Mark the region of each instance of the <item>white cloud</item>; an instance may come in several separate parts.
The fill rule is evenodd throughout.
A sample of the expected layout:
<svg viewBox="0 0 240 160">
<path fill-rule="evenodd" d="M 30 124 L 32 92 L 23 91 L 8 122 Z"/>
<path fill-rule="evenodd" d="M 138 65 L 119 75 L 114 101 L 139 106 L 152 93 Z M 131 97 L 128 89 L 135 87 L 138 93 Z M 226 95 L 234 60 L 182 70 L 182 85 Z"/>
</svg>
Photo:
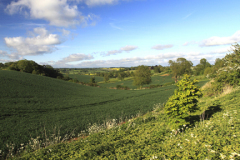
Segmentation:
<svg viewBox="0 0 240 160">
<path fill-rule="evenodd" d="M 127 45 L 127 46 L 122 47 L 118 50 L 112 50 L 107 52 L 107 54 L 105 53 L 100 54 L 103 56 L 107 56 L 114 55 L 124 52 L 129 52 L 134 50 L 138 48 L 138 46 Z"/>
<path fill-rule="evenodd" d="M 121 50 L 113 50 L 111 51 L 107 51 L 109 52 L 105 55 L 107 56 L 111 55 L 115 55 L 122 52 Z"/>
<path fill-rule="evenodd" d="M 182 45 L 184 46 L 187 46 L 191 44 L 197 44 L 197 42 L 195 41 L 188 41 L 190 42 L 186 42 Z"/>
<path fill-rule="evenodd" d="M 152 47 L 152 49 L 161 50 L 169 48 L 172 48 L 174 46 L 170 44 L 168 45 L 156 45 Z"/>
<path fill-rule="evenodd" d="M 240 30 L 236 32 L 231 36 L 227 37 L 221 37 L 215 36 L 205 40 L 204 39 L 200 45 L 201 46 L 212 46 L 221 45 L 232 44 L 236 42 L 240 42 Z"/>
<path fill-rule="evenodd" d="M 138 46 L 134 46 L 128 45 L 126 46 L 121 48 L 121 49 L 119 50 L 128 52 L 134 50 L 138 48 Z"/>
<path fill-rule="evenodd" d="M 94 59 L 92 55 L 88 55 L 79 53 L 75 54 L 72 54 L 67 57 L 66 57 L 56 63 L 63 63 L 74 62 L 78 61 L 89 60 Z"/>
<path fill-rule="evenodd" d="M 85 0 L 86 5 L 91 6 L 104 5 L 115 4 L 119 1 L 117 0 Z"/>
<path fill-rule="evenodd" d="M 50 25 L 67 27 L 76 25 L 84 23 L 82 24 L 86 25 L 90 20 L 94 21 L 93 18 L 97 17 L 92 15 L 84 16 L 80 14 L 82 13 L 78 11 L 78 9 L 77 5 L 74 5 L 70 6 L 67 2 L 67 0 L 18 0 L 17 2 L 13 1 L 6 7 L 5 11 L 10 14 L 14 14 L 19 13 L 26 15 L 28 17 L 35 19 L 43 19 L 50 22 Z"/>
<path fill-rule="evenodd" d="M 12 48 L 18 52 L 14 54 L 21 55 L 37 55 L 47 53 L 49 53 L 56 49 L 55 45 L 60 44 L 61 42 L 59 36 L 56 34 L 51 34 L 44 28 L 35 28 L 33 32 L 34 36 L 25 38 L 23 37 L 12 37 L 14 38 L 9 37 L 5 37 L 4 39 L 7 46 Z"/>
</svg>

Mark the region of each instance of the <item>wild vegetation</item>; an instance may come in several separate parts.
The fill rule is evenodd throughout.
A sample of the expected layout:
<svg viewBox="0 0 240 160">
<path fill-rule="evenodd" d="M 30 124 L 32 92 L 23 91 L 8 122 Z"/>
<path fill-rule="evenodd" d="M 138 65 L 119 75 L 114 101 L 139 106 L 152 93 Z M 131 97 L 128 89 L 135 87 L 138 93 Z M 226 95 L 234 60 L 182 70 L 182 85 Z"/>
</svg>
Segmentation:
<svg viewBox="0 0 240 160">
<path fill-rule="evenodd" d="M 0 149 L 6 154 L 8 149 L 6 144 L 14 144 L 14 152 L 18 148 L 20 148 L 22 143 L 26 144 L 32 138 L 40 137 L 42 140 L 45 136 L 45 131 L 49 134 L 53 134 L 54 128 L 60 129 L 60 135 L 63 139 L 66 134 L 70 135 L 73 131 L 76 135 L 82 131 L 87 129 L 90 124 L 101 124 L 110 119 L 121 119 L 123 120 L 139 113 L 145 113 L 150 110 L 152 110 L 152 106 L 157 103 L 160 102 L 164 103 L 173 92 L 175 88 L 175 85 L 168 86 L 150 90 L 140 90 L 136 91 L 132 90 L 127 91 L 121 90 L 112 90 L 105 88 L 90 87 L 43 76 L 14 71 L 0 70 L 0 82 L 1 86 L 0 95 L 0 134 Z"/>
<path fill-rule="evenodd" d="M 217 59 L 214 66 L 209 65 L 205 59 L 201 59 L 199 65 L 193 67 L 191 62 L 183 58 L 179 58 L 176 62 L 169 61 L 178 90 L 175 85 L 162 85 L 158 88 L 146 90 L 132 90 L 128 91 L 120 90 L 110 90 L 106 88 L 94 88 L 66 82 L 55 79 L 49 81 L 48 91 L 52 89 L 54 91 L 46 95 L 44 87 L 40 86 L 51 78 L 39 76 L 37 78 L 43 80 L 42 84 L 37 80 L 23 92 L 23 86 L 30 83 L 26 80 L 21 81 L 22 75 L 27 75 L 27 79 L 32 80 L 37 76 L 18 72 L 0 71 L 0 82 L 2 82 L 3 89 L 1 95 L 1 103 L 7 106 L 1 108 L 1 126 L 3 138 L 3 143 L 9 142 L 0 154 L 3 158 L 10 157 L 18 151 L 17 159 L 22 159 L 240 159 L 240 139 L 239 135 L 240 131 L 239 101 L 240 91 L 240 64 L 239 60 L 240 52 L 240 46 L 235 44 L 231 53 L 226 55 L 223 59 Z M 49 134 L 46 128 L 50 128 L 55 124 L 64 124 L 63 132 L 67 132 L 65 129 L 75 125 L 82 126 L 81 120 L 91 122 L 96 122 L 89 125 L 85 125 L 85 131 L 79 132 L 78 137 L 71 139 L 67 142 L 65 137 L 56 136 L 56 132 L 53 132 L 52 140 L 49 140 Z M 203 80 L 197 85 L 204 85 L 204 75 L 214 78 L 201 89 L 195 85 L 195 81 L 187 75 L 181 76 L 186 73 L 194 74 L 196 78 Z M 23 144 L 19 144 L 16 149 L 14 140 L 18 140 L 24 134 L 27 129 L 35 138 Z M 41 131 L 36 131 L 38 124 L 33 124 L 37 121 L 39 124 L 43 122 L 42 116 L 46 120 L 42 132 L 43 137 L 37 137 Z M 21 128 L 15 139 L 4 130 L 8 130 L 16 136 L 16 124 Z M 131 119 L 123 118 L 128 113 L 136 116 Z M 151 73 L 155 72 L 155 76 L 159 74 L 157 69 L 153 67 Z M 122 79 L 117 76 L 118 82 L 126 82 L 125 77 Z M 142 113 L 150 112 L 143 115 L 137 114 L 139 107 Z M 168 100 L 166 105 L 158 103 L 166 102 L 162 99 Z M 89 80 L 93 83 L 96 80 L 93 77 Z M 101 84 L 110 84 L 107 80 Z M 120 116 L 120 107 L 122 112 L 124 116 Z M 26 125 L 28 121 L 32 122 L 32 126 L 28 124 Z M 64 89 L 55 87 L 61 85 Z M 112 113 L 107 117 L 102 115 Z M 153 111 L 148 109 L 154 106 Z M 155 77 L 151 75 L 151 81 Z M 15 90 L 7 87 L 12 86 Z M 36 88 L 31 91 L 31 87 Z M 5 124 L 10 124 L 10 128 Z M 176 88 L 174 95 L 171 96 Z M 32 97 L 28 97 L 30 95 L 35 95 Z M 43 96 L 51 97 L 49 99 Z"/>
<path fill-rule="evenodd" d="M 87 137 L 80 138 L 71 142 L 62 143 L 32 152 L 25 152 L 20 159 L 152 159 L 235 159 L 240 159 L 240 139 L 239 135 L 240 131 L 239 100 L 240 92 L 239 88 L 227 95 L 215 98 L 200 98 L 199 109 L 196 113 L 191 115 L 191 119 L 192 125 L 184 125 L 177 131 L 171 129 L 170 120 L 163 110 L 163 105 L 157 105 L 155 110 L 144 115 L 130 120 L 122 125 L 118 125 L 115 123 L 111 123 L 111 127 L 106 130 L 96 126 L 94 132 Z"/>
</svg>

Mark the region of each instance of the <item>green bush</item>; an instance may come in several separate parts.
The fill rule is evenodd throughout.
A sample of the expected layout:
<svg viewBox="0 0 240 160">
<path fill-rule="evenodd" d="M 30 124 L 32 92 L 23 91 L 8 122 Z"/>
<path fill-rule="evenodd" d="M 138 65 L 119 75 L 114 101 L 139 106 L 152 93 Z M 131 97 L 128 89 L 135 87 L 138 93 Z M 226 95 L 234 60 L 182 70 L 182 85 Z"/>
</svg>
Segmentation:
<svg viewBox="0 0 240 160">
<path fill-rule="evenodd" d="M 194 85 L 197 81 L 198 80 L 191 80 L 189 75 L 185 75 L 183 79 L 177 83 L 177 85 L 178 89 L 175 90 L 174 95 L 170 97 L 165 106 L 165 113 L 169 116 L 171 120 L 172 126 L 174 129 L 178 128 L 183 125 L 187 123 L 185 119 L 189 116 L 191 112 L 193 112 L 197 110 L 197 106 L 198 98 L 202 96 L 202 94 L 198 86 Z"/>
<path fill-rule="evenodd" d="M 126 86 L 118 85 L 115 87 L 118 89 L 129 90 L 130 88 Z"/>
</svg>

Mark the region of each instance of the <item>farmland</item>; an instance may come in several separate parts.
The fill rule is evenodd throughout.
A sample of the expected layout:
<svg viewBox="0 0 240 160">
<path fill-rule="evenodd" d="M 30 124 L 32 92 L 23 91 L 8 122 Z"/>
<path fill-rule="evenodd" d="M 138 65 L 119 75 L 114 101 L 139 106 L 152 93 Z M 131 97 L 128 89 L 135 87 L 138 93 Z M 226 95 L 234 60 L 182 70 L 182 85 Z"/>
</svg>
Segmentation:
<svg viewBox="0 0 240 160">
<path fill-rule="evenodd" d="M 54 127 L 62 128 L 60 130 L 62 136 L 75 130 L 76 134 L 85 129 L 91 124 L 96 123 L 101 124 L 103 121 L 115 118 L 116 119 L 134 116 L 140 112 L 142 114 L 152 110 L 154 104 L 159 103 L 164 103 L 173 92 L 176 87 L 174 85 L 153 89 L 134 91 L 136 90 L 112 90 L 105 88 L 89 87 L 74 83 L 48 77 L 13 71 L 8 71 L 2 70 L 0 73 L 0 82 L 1 86 L 0 95 L 0 134 L 0 146 L 1 150 L 6 150 L 5 144 L 10 143 L 14 143 L 17 147 L 22 143 L 27 143 L 31 136 L 34 138 L 43 134 L 44 129 L 48 132 L 52 132 Z"/>
</svg>

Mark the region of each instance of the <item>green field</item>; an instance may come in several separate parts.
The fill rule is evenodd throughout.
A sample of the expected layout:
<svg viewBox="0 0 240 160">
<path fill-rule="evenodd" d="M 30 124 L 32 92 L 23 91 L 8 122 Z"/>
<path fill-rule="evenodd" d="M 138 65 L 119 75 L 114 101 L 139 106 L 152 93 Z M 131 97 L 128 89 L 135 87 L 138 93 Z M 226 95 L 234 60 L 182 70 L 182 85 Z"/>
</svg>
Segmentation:
<svg viewBox="0 0 240 160">
<path fill-rule="evenodd" d="M 106 83 L 100 83 L 97 85 L 101 85 L 99 86 L 109 88 L 112 87 L 116 87 L 118 85 L 126 86 L 130 88 L 131 89 L 137 89 L 138 87 L 139 86 L 134 86 L 133 84 L 133 80 L 130 76 L 130 78 L 126 78 L 122 81 L 121 81 L 117 79 L 110 79 L 110 82 Z M 174 82 L 174 81 L 171 77 L 171 75 L 167 76 L 153 76 L 151 77 L 152 81 L 150 84 L 144 85 L 142 86 L 145 87 L 149 87 L 151 85 L 165 85 L 163 84 Z"/>
<path fill-rule="evenodd" d="M 69 77 L 73 79 L 76 79 L 81 82 L 89 83 L 91 78 L 92 77 L 94 76 L 88 75 L 83 75 L 73 74 L 69 74 Z M 95 79 L 95 82 L 99 82 L 103 81 L 103 77 L 95 76 L 94 75 Z"/>
<path fill-rule="evenodd" d="M 164 103 L 173 92 L 175 88 L 175 85 L 155 89 L 141 90 L 136 91 L 132 90 L 115 90 L 104 88 L 90 87 L 81 85 L 74 83 L 42 76 L 13 71 L 8 71 L 2 70 L 0 73 L 0 82 L 1 86 L 0 93 L 0 150 L 6 150 L 6 143 L 14 143 L 17 147 L 22 143 L 27 143 L 31 136 L 34 138 L 43 134 L 43 130 L 45 127 L 47 131 L 52 131 L 54 127 L 61 127 L 61 135 L 68 134 L 74 130 L 77 134 L 82 130 L 86 129 L 90 124 L 96 123 L 101 124 L 105 120 L 122 117 L 123 118 L 133 116 L 140 112 L 145 113 L 153 108 L 153 105 L 157 103 Z"/>
<path fill-rule="evenodd" d="M 202 160 L 211 159 L 221 159 L 240 160 L 240 109 L 239 104 L 240 88 L 233 89 L 231 93 L 226 95 L 224 94 L 217 97 L 205 97 L 201 98 L 198 105 L 200 109 L 196 113 L 192 113 L 190 117 L 192 125 L 186 126 L 183 125 L 178 131 L 172 130 L 169 119 L 164 112 L 163 108 L 160 104 L 159 108 L 142 116 L 135 118 L 128 122 L 121 125 L 117 125 L 110 129 L 102 131 L 69 143 L 62 143 L 38 150 L 32 153 L 23 154 L 20 159 L 24 160 L 31 159 L 112 159 L 145 159 L 149 160 L 158 159 L 198 159 Z"/>
</svg>

